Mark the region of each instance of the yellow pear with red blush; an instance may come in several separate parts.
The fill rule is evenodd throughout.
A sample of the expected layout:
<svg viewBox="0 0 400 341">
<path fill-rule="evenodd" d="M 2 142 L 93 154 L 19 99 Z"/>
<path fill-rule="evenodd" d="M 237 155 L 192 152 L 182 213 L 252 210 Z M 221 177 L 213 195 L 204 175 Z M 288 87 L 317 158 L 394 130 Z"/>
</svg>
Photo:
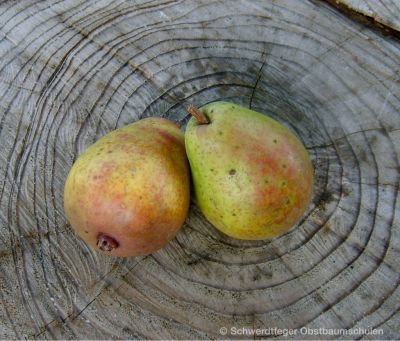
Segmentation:
<svg viewBox="0 0 400 341">
<path fill-rule="evenodd" d="M 188 123 L 185 135 L 185 142 L 187 154 L 190 164 L 196 200 L 205 217 L 220 231 L 233 238 L 249 240 L 259 240 L 273 238 L 286 232 L 300 220 L 309 205 L 313 190 L 313 167 L 309 154 L 300 139 L 289 129 L 277 121 L 265 115 L 229 102 L 214 102 L 199 108 L 192 106 L 187 109 L 193 116 Z"/>
<path fill-rule="evenodd" d="M 145 255 L 159 250 L 175 237 L 185 220 L 189 208 L 190 192 L 189 167 L 185 153 L 184 136 L 177 125 L 167 119 L 159 118 L 147 118 L 113 131 L 101 138 L 80 155 L 70 170 L 64 189 L 64 207 L 66 216 L 75 232 L 90 246 L 108 255 L 121 257 Z"/>
</svg>

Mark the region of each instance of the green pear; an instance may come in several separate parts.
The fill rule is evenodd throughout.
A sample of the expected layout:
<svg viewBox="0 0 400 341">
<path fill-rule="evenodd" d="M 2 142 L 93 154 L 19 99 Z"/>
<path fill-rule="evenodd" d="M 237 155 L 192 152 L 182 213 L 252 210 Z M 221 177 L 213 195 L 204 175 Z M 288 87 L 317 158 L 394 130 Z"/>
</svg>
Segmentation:
<svg viewBox="0 0 400 341">
<path fill-rule="evenodd" d="M 299 139 L 287 128 L 278 122 L 262 114 L 228 102 L 213 102 L 199 109 L 192 106 L 187 109 L 193 116 L 188 123 L 185 135 L 185 144 L 192 175 L 195 195 L 199 206 L 204 215 L 217 229 L 234 238 L 249 240 L 260 240 L 275 237 L 285 232 L 298 222 L 309 205 L 313 189 L 313 167 L 308 153 Z"/>
<path fill-rule="evenodd" d="M 189 166 L 186 158 L 183 133 L 173 122 L 160 118 L 147 118 L 113 131 L 103 137 L 87 149 L 76 161 L 69 172 L 64 191 L 64 208 L 66 216 L 75 232 L 88 244 L 94 248 L 112 256 L 135 256 L 149 254 L 161 248 L 173 238 L 183 224 L 188 211 L 190 196 Z"/>
</svg>

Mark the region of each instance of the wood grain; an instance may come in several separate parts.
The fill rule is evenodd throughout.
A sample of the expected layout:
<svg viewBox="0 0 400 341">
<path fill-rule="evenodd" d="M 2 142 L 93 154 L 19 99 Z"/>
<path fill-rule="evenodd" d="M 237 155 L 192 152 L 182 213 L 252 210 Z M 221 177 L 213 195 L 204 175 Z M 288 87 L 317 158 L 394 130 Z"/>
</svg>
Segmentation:
<svg viewBox="0 0 400 341">
<path fill-rule="evenodd" d="M 366 17 L 366 19 L 374 21 L 378 25 L 385 29 L 386 28 L 395 30 L 400 32 L 400 2 L 393 0 L 365 0 L 361 1 L 357 0 L 345 0 L 333 1 L 328 0 L 333 4 L 336 3 L 337 6 L 343 6 Z"/>
<path fill-rule="evenodd" d="M 351 20 L 324 2 L 287 0 L 273 1 L 140 0 L 134 1 L 29 0 L 0 2 L 0 301 L 0 339 L 76 339 L 172 339 L 247 338 L 231 334 L 231 328 L 292 328 L 297 330 L 297 338 L 326 338 L 300 334 L 301 328 L 376 328 L 384 334 L 362 338 L 396 339 L 400 334 L 400 262 L 399 172 L 400 142 L 400 45 L 398 41 Z M 101 136 L 114 129 L 147 116 L 162 116 L 186 124 L 188 117 L 185 108 L 190 104 L 200 105 L 222 99 L 248 106 L 277 119 L 295 131 L 307 146 L 315 167 L 315 190 L 313 202 L 302 221 L 289 233 L 270 241 L 251 242 L 234 240 L 222 235 L 208 223 L 193 202 L 186 224 L 176 238 L 162 250 L 150 256 L 124 259 L 110 259 L 92 251 L 74 235 L 63 214 L 63 186 L 72 163 L 83 150 Z M 220 332 L 221 327 L 227 328 L 227 336 Z M 393 1 L 378 1 L 389 6 Z"/>
</svg>

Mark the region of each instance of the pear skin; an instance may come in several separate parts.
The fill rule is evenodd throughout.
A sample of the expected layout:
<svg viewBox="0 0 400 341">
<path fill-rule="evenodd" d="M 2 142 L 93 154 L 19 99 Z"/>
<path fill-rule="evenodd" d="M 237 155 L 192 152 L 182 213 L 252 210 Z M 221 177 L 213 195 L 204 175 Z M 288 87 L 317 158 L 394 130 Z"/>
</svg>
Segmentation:
<svg viewBox="0 0 400 341">
<path fill-rule="evenodd" d="M 287 128 L 278 122 L 262 114 L 228 102 L 213 102 L 199 109 L 191 107 L 187 110 L 194 116 L 189 120 L 185 135 L 185 146 L 191 169 L 196 200 L 205 217 L 220 231 L 234 238 L 249 240 L 258 240 L 267 239 L 281 235 L 298 222 L 309 205 L 313 189 L 313 167 L 308 153 L 300 140 Z"/>
<path fill-rule="evenodd" d="M 72 167 L 66 181 L 64 192 L 64 207 L 66 216 L 75 232 L 90 246 L 108 255 L 121 257 L 145 255 L 157 251 L 173 239 L 183 224 L 188 211 L 190 196 L 189 166 L 186 158 L 183 134 L 173 122 L 160 118 L 147 118 L 113 131 L 103 137 L 81 154 Z"/>
</svg>

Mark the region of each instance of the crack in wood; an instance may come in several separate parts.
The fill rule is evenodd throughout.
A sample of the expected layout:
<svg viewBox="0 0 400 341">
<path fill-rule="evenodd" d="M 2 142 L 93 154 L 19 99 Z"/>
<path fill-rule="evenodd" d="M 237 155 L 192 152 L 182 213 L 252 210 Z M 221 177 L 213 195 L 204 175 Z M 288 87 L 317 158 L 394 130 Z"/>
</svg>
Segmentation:
<svg viewBox="0 0 400 341">
<path fill-rule="evenodd" d="M 395 132 L 399 130 L 399 129 L 388 130 L 384 128 L 380 127 L 376 128 L 370 128 L 358 131 L 352 132 L 334 139 L 333 139 L 331 143 L 316 145 L 310 146 L 306 146 L 306 149 L 310 149 L 325 148 L 332 147 L 336 144 L 335 143 L 341 140 L 353 135 L 364 133 L 372 131 L 380 132 L 386 135 Z"/>
<path fill-rule="evenodd" d="M 256 89 L 261 78 L 263 69 L 268 59 L 268 55 L 266 51 L 264 50 L 261 57 L 265 57 L 261 59 L 264 61 L 263 62 L 258 71 L 257 78 L 253 87 L 249 102 L 249 109 L 252 109 L 252 104 Z"/>
<path fill-rule="evenodd" d="M 100 290 L 80 311 L 76 313 L 72 313 L 68 314 L 65 318 L 60 317 L 54 319 L 42 327 L 40 328 L 42 329 L 39 333 L 35 334 L 29 336 L 28 339 L 33 338 L 37 338 L 44 334 L 48 329 L 49 326 L 55 322 L 59 323 L 65 323 L 69 320 L 72 321 L 77 318 L 88 308 L 92 305 L 103 292 L 111 286 L 111 284 L 107 284 L 100 289 Z M 150 256 L 145 256 L 137 262 L 122 275 L 121 278 L 125 278 L 130 272 L 146 259 Z M 111 270 L 100 279 L 98 283 L 100 282 L 114 272 L 116 269 L 114 266 L 112 270 Z M 115 290 L 117 291 L 123 284 L 120 284 Z"/>
<path fill-rule="evenodd" d="M 386 23 L 380 20 L 373 16 L 368 15 L 360 11 L 358 11 L 354 8 L 341 1 L 335 0 L 311 0 L 316 3 L 321 2 L 326 3 L 337 10 L 354 20 L 369 27 L 373 28 L 388 36 L 390 36 L 400 41 L 400 31 Z"/>
</svg>

